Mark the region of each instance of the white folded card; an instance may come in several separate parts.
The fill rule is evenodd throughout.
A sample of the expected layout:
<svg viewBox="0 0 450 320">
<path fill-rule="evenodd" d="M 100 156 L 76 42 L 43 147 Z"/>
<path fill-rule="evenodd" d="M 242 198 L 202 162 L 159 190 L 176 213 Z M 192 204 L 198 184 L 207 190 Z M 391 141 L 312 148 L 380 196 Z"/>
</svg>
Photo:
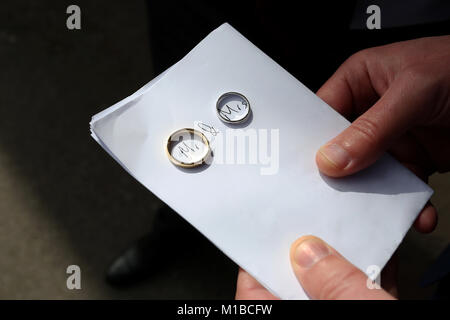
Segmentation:
<svg viewBox="0 0 450 320">
<path fill-rule="evenodd" d="M 210 34 L 180 61 L 134 94 L 93 117 L 91 124 L 92 135 L 111 156 L 141 183 L 200 231 L 221 250 L 274 294 L 283 299 L 306 299 L 306 295 L 292 272 L 289 259 L 290 246 L 299 236 L 312 234 L 322 238 L 363 271 L 373 266 L 383 267 L 395 250 L 432 193 L 431 189 L 395 160 L 386 155 L 373 166 L 355 175 L 340 179 L 331 179 L 320 175 L 315 163 L 315 154 L 319 147 L 347 127 L 350 123 L 229 25 L 224 24 Z M 181 169 L 170 162 L 165 149 L 169 135 L 180 128 L 193 128 L 204 133 L 211 143 L 213 151 L 212 164 L 190 169 Z M 242 125 L 227 124 L 220 120 L 216 111 L 216 101 L 225 92 L 238 92 L 248 99 L 252 112 L 250 119 Z"/>
</svg>

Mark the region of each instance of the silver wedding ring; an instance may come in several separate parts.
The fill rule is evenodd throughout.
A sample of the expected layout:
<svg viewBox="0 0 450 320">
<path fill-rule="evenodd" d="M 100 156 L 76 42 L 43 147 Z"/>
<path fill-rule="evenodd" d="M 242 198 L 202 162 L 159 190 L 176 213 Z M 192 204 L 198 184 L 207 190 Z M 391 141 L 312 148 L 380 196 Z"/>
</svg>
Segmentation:
<svg viewBox="0 0 450 320">
<path fill-rule="evenodd" d="M 239 93 L 235 92 L 227 92 L 219 97 L 216 104 L 216 110 L 219 117 L 223 122 L 231 124 L 239 124 L 245 122 L 249 117 L 251 113 L 250 103 L 247 98 L 243 95 Z"/>
</svg>

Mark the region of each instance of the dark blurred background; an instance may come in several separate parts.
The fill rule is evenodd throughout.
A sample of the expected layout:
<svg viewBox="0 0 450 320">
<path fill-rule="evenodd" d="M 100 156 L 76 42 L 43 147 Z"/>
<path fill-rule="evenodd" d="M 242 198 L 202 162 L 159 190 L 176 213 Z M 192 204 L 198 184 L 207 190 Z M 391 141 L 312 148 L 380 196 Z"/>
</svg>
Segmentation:
<svg viewBox="0 0 450 320">
<path fill-rule="evenodd" d="M 192 3 L 169 1 L 60 1 L 3 0 L 0 9 L 0 299 L 109 299 L 150 298 L 154 299 L 215 298 L 233 298 L 238 267 L 205 239 L 192 246 L 179 245 L 182 260 L 165 262 L 163 269 L 136 285 L 120 289 L 109 286 L 104 279 L 105 271 L 111 261 L 139 237 L 149 232 L 154 221 L 155 210 L 163 204 L 129 175 L 90 138 L 89 123 L 91 116 L 134 92 L 166 68 L 180 59 L 204 37 L 223 22 L 228 22 L 313 90 L 317 89 L 348 55 L 364 47 L 420 36 L 448 33 L 448 25 L 410 27 L 399 32 L 390 30 L 377 32 L 347 31 L 354 9 L 352 4 L 303 4 L 298 8 L 276 5 L 266 1 L 229 1 L 225 4 L 197 1 Z M 435 232 L 423 236 L 411 230 L 399 250 L 400 297 L 405 298 L 428 298 L 434 287 L 421 288 L 419 278 L 448 243 L 450 226 L 450 175 L 433 175 L 430 182 L 435 191 L 433 202 L 440 213 L 440 222 Z M 72 264 L 80 265 L 82 273 L 82 290 L 66 289 L 66 267 Z M 68 30 L 66 26 L 66 9 L 71 3 L 81 7 L 81 30 Z"/>
</svg>

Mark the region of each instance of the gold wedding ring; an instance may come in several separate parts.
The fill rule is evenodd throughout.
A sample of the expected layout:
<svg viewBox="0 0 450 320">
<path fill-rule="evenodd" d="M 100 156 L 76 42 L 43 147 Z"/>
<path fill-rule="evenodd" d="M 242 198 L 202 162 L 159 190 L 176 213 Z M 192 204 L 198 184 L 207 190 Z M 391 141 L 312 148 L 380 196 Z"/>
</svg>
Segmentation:
<svg viewBox="0 0 450 320">
<path fill-rule="evenodd" d="M 205 163 L 211 152 L 209 142 L 205 135 L 199 131 L 189 128 L 183 128 L 172 133 L 167 140 L 166 151 L 169 160 L 175 165 L 184 168 L 191 168 L 199 166 Z"/>
</svg>

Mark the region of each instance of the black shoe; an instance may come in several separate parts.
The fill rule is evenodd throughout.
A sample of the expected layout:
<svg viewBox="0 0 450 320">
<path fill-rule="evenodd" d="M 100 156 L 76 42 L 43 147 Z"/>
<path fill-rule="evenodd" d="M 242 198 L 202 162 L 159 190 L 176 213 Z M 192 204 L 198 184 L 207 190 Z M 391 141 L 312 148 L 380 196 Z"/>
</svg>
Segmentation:
<svg viewBox="0 0 450 320">
<path fill-rule="evenodd" d="M 180 256 L 173 254 L 181 242 L 183 243 L 197 241 L 201 238 L 201 234 L 197 231 L 188 223 L 172 210 L 166 206 L 158 210 L 151 232 L 138 240 L 113 262 L 108 269 L 106 273 L 106 281 L 110 284 L 116 286 L 128 286 L 144 280 L 160 270 L 174 264 L 175 258 Z"/>
</svg>

